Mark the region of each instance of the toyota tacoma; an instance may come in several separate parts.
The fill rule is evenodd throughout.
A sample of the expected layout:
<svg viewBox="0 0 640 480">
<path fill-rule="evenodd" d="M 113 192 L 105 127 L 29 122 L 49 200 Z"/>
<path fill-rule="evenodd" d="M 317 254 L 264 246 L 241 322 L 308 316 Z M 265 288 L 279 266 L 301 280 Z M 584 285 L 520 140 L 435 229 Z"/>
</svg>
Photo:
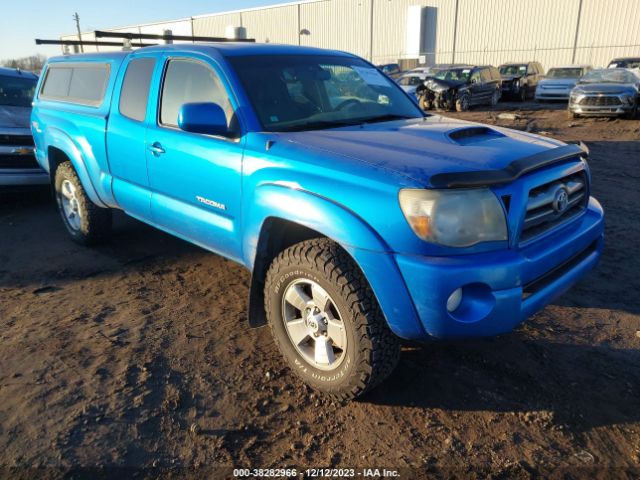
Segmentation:
<svg viewBox="0 0 640 480">
<path fill-rule="evenodd" d="M 525 133 L 428 115 L 397 84 L 365 60 L 344 52 L 271 44 L 221 43 L 153 46 L 130 52 L 86 54 L 50 59 L 39 82 L 31 120 L 38 161 L 50 174 L 63 224 L 74 241 L 87 245 L 106 239 L 110 228 L 113 208 L 241 264 L 251 271 L 248 321 L 253 327 L 269 323 L 275 342 L 293 371 L 312 387 L 339 398 L 353 398 L 380 384 L 391 372 L 399 359 L 401 339 L 415 340 L 488 336 L 509 332 L 584 276 L 596 263 L 603 248 L 603 210 L 591 194 L 587 148 Z"/>
</svg>

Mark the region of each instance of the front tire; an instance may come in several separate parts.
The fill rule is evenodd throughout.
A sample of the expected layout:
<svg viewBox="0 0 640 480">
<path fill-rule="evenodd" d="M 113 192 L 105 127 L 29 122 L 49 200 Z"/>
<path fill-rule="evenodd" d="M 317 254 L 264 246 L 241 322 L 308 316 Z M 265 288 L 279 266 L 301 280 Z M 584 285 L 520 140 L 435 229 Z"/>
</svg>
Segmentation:
<svg viewBox="0 0 640 480">
<path fill-rule="evenodd" d="M 54 185 L 56 201 L 60 215 L 67 230 L 73 240 L 82 245 L 93 245 L 104 241 L 110 234 L 112 223 L 112 214 L 111 210 L 99 207 L 92 202 L 87 195 L 72 164 L 67 161 L 58 166 L 55 173 Z"/>
<path fill-rule="evenodd" d="M 456 101 L 455 105 L 456 111 L 461 112 L 469 111 L 470 107 L 470 100 L 469 95 L 465 94 L 460 98 Z"/>
<path fill-rule="evenodd" d="M 290 367 L 302 380 L 313 388 L 342 400 L 358 397 L 381 383 L 393 370 L 399 358 L 400 348 L 399 340 L 390 330 L 364 275 L 348 254 L 338 245 L 328 239 L 314 239 L 299 243 L 283 251 L 272 263 L 267 273 L 265 285 L 265 309 L 274 340 Z"/>
<path fill-rule="evenodd" d="M 633 108 L 627 113 L 625 114 L 625 118 L 628 119 L 632 120 L 636 118 L 638 113 L 638 107 L 639 100 L 636 100 L 636 101 Z"/>
</svg>

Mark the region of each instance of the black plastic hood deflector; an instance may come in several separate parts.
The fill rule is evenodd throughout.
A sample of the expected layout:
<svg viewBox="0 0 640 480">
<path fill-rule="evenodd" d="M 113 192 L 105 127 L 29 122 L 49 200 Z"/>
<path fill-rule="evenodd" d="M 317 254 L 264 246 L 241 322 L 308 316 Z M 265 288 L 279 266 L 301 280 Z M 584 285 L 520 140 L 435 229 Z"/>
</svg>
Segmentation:
<svg viewBox="0 0 640 480">
<path fill-rule="evenodd" d="M 530 172 L 568 159 L 573 157 L 586 155 L 588 151 L 585 145 L 569 144 L 541 152 L 512 162 L 504 168 L 499 170 L 494 170 L 442 173 L 430 177 L 430 184 L 435 188 L 454 188 L 477 187 L 499 185 L 511 182 L 523 175 Z"/>
</svg>

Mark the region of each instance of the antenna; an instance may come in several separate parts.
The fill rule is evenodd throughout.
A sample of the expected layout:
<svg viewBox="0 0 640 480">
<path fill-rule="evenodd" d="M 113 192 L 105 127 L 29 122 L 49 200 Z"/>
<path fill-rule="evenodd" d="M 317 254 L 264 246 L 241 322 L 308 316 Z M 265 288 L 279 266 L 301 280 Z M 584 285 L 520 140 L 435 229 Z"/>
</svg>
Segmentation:
<svg viewBox="0 0 640 480">
<path fill-rule="evenodd" d="M 75 21 L 78 34 L 79 44 L 81 52 L 82 53 L 84 53 L 80 25 L 80 18 L 77 12 L 75 12 L 73 16 L 74 21 Z"/>
</svg>

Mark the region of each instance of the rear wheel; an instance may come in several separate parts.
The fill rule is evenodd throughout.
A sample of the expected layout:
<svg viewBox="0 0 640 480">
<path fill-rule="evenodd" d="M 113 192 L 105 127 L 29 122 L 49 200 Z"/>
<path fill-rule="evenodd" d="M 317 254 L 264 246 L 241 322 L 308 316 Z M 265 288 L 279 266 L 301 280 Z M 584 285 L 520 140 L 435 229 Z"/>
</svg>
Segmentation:
<svg viewBox="0 0 640 480">
<path fill-rule="evenodd" d="M 73 240 L 83 245 L 90 245 L 98 243 L 106 239 L 111 231 L 112 219 L 112 214 L 111 210 L 99 207 L 92 202 L 87 195 L 71 163 L 67 161 L 59 165 L 55 173 L 54 185 L 57 206 L 64 224 Z"/>
<path fill-rule="evenodd" d="M 398 361 L 400 349 L 399 339 L 391 332 L 373 294 L 364 276 L 348 254 L 337 244 L 327 239 L 314 239 L 297 244 L 283 251 L 272 263 L 267 274 L 265 285 L 265 309 L 275 343 L 294 372 L 311 387 L 340 399 L 355 398 L 379 384 L 390 374 Z"/>
</svg>

